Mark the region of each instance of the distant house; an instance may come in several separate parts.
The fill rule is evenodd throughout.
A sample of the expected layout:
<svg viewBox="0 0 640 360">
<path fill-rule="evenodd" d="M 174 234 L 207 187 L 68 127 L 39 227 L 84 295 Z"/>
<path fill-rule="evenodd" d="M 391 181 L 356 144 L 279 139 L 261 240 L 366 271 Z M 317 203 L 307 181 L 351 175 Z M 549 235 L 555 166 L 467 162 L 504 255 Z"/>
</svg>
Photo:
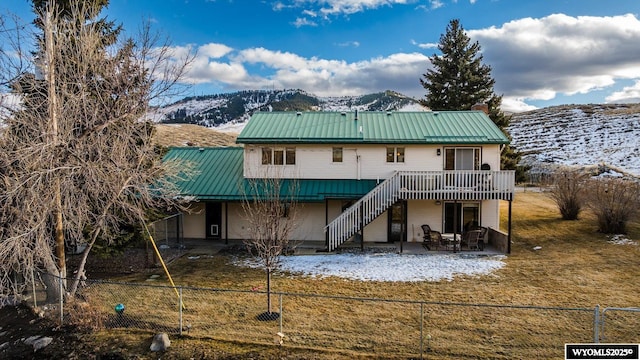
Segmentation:
<svg viewBox="0 0 640 360">
<path fill-rule="evenodd" d="M 252 179 L 273 176 L 296 184 L 296 200 L 304 204 L 292 239 L 319 242 L 330 252 L 348 241 L 381 242 L 422 241 L 421 225 L 425 224 L 442 233 L 462 233 L 465 225 L 472 223 L 489 229 L 489 241 L 500 250 L 509 252 L 509 234 L 500 232 L 500 200 L 509 202 L 508 230 L 511 223 L 510 209 L 514 191 L 514 172 L 500 170 L 500 152 L 508 139 L 483 111 L 419 112 L 258 112 L 253 115 L 236 140 L 242 147 L 218 148 L 171 148 L 165 158 L 184 160 L 194 165 L 199 175 L 180 184 L 183 195 L 192 199 L 191 212 L 183 216 L 183 237 L 219 241 L 244 239 L 247 235 L 242 211 L 243 185 Z"/>
</svg>

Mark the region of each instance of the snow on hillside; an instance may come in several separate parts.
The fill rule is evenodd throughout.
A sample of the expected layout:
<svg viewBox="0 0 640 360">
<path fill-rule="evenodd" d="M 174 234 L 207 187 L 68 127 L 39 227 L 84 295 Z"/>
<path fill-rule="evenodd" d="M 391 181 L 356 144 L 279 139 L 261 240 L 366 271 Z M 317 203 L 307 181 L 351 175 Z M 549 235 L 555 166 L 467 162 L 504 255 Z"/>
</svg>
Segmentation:
<svg viewBox="0 0 640 360">
<path fill-rule="evenodd" d="M 640 105 L 624 104 L 604 105 L 571 105 L 551 107 L 523 113 L 514 114 L 508 130 L 512 138 L 512 146 L 524 153 L 523 163 L 535 168 L 549 164 L 574 166 L 607 165 L 640 177 Z"/>
<path fill-rule="evenodd" d="M 328 97 L 326 98 L 319 98 L 320 102 L 318 109 L 320 111 L 354 111 L 352 110 L 366 111 L 372 103 L 358 105 L 349 105 L 348 99 L 354 99 L 351 97 L 332 98 Z M 214 127 L 217 131 L 232 133 L 240 133 L 246 124 L 247 119 L 239 120 L 235 120 Z M 414 111 L 428 111 L 428 109 L 417 103 L 408 103 L 401 106 L 395 111 L 403 111 L 407 112 Z"/>
<path fill-rule="evenodd" d="M 416 100 L 401 94 L 392 91 L 356 96 L 330 97 L 319 97 L 301 90 L 247 90 L 234 93 L 189 97 L 169 105 L 154 109 L 154 111 L 146 116 L 156 122 L 171 123 L 190 123 L 215 128 L 221 131 L 234 132 L 239 132 L 253 113 L 257 111 L 351 111 L 355 110 L 366 111 L 425 111 L 426 109 L 419 105 Z"/>
</svg>

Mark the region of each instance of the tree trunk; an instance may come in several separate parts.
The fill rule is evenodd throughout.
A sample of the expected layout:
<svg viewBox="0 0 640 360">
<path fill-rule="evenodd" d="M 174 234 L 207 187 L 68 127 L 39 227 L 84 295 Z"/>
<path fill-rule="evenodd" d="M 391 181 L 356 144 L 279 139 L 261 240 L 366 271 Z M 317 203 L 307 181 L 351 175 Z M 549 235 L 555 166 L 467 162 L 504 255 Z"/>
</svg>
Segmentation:
<svg viewBox="0 0 640 360">
<path fill-rule="evenodd" d="M 47 65 L 46 64 L 47 78 L 48 112 L 51 129 L 51 143 L 55 149 L 58 144 L 58 100 L 56 90 L 56 66 L 54 53 L 56 44 L 54 34 L 55 15 L 53 5 L 49 4 L 47 7 L 47 12 L 45 20 L 45 46 Z M 54 181 L 55 203 L 55 240 L 58 274 L 62 279 L 66 278 L 66 265 L 62 199 L 61 194 L 61 187 L 59 177 Z"/>
<path fill-rule="evenodd" d="M 267 313 L 270 314 L 271 314 L 271 272 L 269 268 L 267 267 Z"/>
<path fill-rule="evenodd" d="M 46 303 L 56 303 L 60 300 L 63 295 L 62 290 L 64 287 L 64 282 L 61 287 L 61 281 L 64 281 L 64 279 L 60 277 L 60 273 L 56 266 L 56 261 L 52 258 L 47 256 L 43 259 L 44 263 L 44 267 L 46 272 L 43 275 L 42 279 L 46 288 Z"/>
</svg>

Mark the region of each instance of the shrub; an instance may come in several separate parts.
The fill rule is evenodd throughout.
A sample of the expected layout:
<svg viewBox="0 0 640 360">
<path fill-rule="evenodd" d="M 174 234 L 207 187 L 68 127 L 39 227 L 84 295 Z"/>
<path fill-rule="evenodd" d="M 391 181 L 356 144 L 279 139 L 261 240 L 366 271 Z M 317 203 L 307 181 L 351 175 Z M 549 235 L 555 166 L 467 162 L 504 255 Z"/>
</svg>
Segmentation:
<svg viewBox="0 0 640 360">
<path fill-rule="evenodd" d="M 564 220 L 577 220 L 584 204 L 584 189 L 588 178 L 588 174 L 578 171 L 558 171 L 552 175 L 552 185 L 550 192 L 550 196 L 556 204 Z"/>
<path fill-rule="evenodd" d="M 622 234 L 626 233 L 626 224 L 638 211 L 640 207 L 640 184 L 620 178 L 601 178 L 589 180 L 587 205 L 593 211 L 596 216 L 598 224 L 598 230 L 603 233 L 610 234 Z"/>
</svg>

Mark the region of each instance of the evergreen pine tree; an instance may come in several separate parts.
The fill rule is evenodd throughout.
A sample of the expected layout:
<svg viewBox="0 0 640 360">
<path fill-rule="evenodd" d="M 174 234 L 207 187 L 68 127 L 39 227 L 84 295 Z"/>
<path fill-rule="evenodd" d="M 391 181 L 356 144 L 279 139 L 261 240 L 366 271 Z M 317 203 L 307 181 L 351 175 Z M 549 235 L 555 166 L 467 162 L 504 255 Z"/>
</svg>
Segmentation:
<svg viewBox="0 0 640 360">
<path fill-rule="evenodd" d="M 433 110 L 453 111 L 458 110 L 470 110 L 475 104 L 482 103 L 488 105 L 488 117 L 509 137 L 506 129 L 510 121 L 510 116 L 506 116 L 500 109 L 502 97 L 495 94 L 493 89 L 495 81 L 491 76 L 491 67 L 483 63 L 483 57 L 480 52 L 481 48 L 478 42 L 472 43 L 470 38 L 466 34 L 458 19 L 454 19 L 449 22 L 445 34 L 441 35 L 438 47 L 442 55 L 433 54 L 430 59 L 434 69 L 428 69 L 420 80 L 421 85 L 427 90 L 426 97 L 419 102 Z M 501 167 L 504 169 L 517 170 L 516 180 L 520 180 L 523 176 L 523 169 L 517 166 L 521 155 L 510 147 L 506 146 L 502 153 Z"/>
</svg>

